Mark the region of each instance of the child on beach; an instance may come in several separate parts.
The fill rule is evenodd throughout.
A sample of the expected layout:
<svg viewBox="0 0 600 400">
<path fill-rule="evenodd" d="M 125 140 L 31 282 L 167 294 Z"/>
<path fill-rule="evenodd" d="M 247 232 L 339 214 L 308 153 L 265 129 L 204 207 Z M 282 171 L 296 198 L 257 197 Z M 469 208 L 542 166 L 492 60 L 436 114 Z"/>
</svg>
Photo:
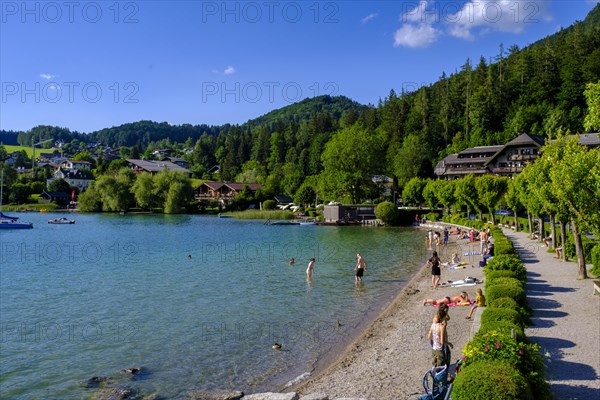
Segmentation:
<svg viewBox="0 0 600 400">
<path fill-rule="evenodd" d="M 466 319 L 471 319 L 474 311 L 476 308 L 485 306 L 485 297 L 482 292 L 482 288 L 477 288 L 476 292 L 477 294 L 476 298 L 475 303 L 471 308 L 469 313 Z"/>
</svg>

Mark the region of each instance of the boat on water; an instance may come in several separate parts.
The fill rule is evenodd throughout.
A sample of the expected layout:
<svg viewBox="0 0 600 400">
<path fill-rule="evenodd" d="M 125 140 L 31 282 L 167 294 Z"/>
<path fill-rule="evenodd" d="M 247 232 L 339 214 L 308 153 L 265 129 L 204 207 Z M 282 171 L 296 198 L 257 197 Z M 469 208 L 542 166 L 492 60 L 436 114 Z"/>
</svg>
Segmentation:
<svg viewBox="0 0 600 400">
<path fill-rule="evenodd" d="M 18 222 L 19 217 L 14 217 L 8 216 L 2 213 L 2 202 L 4 182 L 4 171 L 3 169 L 1 174 L 0 195 L 0 229 L 28 229 L 33 228 L 33 224 L 30 222 Z"/>
<path fill-rule="evenodd" d="M 318 225 L 316 221 L 303 221 L 305 222 L 300 222 L 299 225 L 304 226 Z"/>
<path fill-rule="evenodd" d="M 19 217 L 11 217 L 4 214 L 0 210 L 0 229 L 28 229 L 33 228 L 33 224 L 30 222 L 22 222 L 18 221 Z"/>
<path fill-rule="evenodd" d="M 51 224 L 73 224 L 77 221 L 73 220 L 70 220 L 64 217 L 60 217 L 62 218 L 57 218 L 48 220 L 48 223 Z"/>
<path fill-rule="evenodd" d="M 289 220 L 279 220 L 275 221 L 269 221 L 269 225 L 300 225 L 300 222 Z"/>
</svg>

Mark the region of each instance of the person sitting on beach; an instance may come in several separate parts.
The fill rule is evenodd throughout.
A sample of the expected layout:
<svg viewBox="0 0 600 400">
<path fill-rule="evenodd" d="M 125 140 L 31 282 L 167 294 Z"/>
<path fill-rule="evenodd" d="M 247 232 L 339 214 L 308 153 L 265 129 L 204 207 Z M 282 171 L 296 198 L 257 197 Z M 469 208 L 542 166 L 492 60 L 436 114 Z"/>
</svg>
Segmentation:
<svg viewBox="0 0 600 400">
<path fill-rule="evenodd" d="M 486 264 L 487 266 L 487 261 L 494 256 L 494 245 L 492 242 L 483 254 L 482 259 L 479 264 L 479 267 L 483 268 Z"/>
<path fill-rule="evenodd" d="M 470 304 L 467 293 L 463 291 L 458 295 L 452 297 L 448 296 L 436 300 L 434 299 L 428 299 L 424 300 L 423 305 L 430 304 L 434 306 L 438 306 L 444 304 L 449 305 L 447 304 L 465 305 Z"/>
<path fill-rule="evenodd" d="M 560 259 L 561 257 L 561 253 L 563 249 L 563 247 L 561 246 L 555 248 L 555 254 L 556 254 L 554 258 L 556 258 Z"/>
<path fill-rule="evenodd" d="M 459 258 L 457 253 L 452 253 L 450 263 L 452 265 L 459 265 L 460 263 L 460 258 Z"/>
<path fill-rule="evenodd" d="M 466 317 L 466 319 L 471 319 L 473 314 L 474 310 L 479 307 L 484 307 L 485 305 L 486 300 L 481 288 L 477 288 L 476 292 L 477 294 L 475 301 L 475 303 L 471 308 L 469 313 Z"/>
</svg>

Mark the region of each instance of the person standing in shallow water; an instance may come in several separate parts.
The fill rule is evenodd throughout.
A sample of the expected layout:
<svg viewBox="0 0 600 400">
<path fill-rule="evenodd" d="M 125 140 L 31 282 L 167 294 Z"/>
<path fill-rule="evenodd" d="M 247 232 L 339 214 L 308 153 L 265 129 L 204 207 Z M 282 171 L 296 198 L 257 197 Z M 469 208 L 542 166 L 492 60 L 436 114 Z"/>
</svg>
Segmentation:
<svg viewBox="0 0 600 400">
<path fill-rule="evenodd" d="M 357 263 L 354 269 L 355 273 L 355 283 L 357 284 L 361 282 L 362 282 L 362 278 L 367 267 L 367 264 L 365 260 L 361 255 L 360 253 L 357 253 Z"/>
<path fill-rule="evenodd" d="M 314 268 L 315 258 L 310 258 L 308 266 L 306 272 L 308 280 L 312 278 L 312 276 Z"/>
<path fill-rule="evenodd" d="M 432 288 L 436 288 L 440 281 L 441 277 L 440 260 L 438 256 L 437 251 L 433 251 L 432 257 L 428 260 L 431 265 L 432 283 Z"/>
</svg>

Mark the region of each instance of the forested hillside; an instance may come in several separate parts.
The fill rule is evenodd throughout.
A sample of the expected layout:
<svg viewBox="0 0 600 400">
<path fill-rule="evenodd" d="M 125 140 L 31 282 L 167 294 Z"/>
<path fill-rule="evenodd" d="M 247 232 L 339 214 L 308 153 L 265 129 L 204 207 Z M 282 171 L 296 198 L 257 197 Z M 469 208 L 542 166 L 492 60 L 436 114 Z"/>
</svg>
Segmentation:
<svg viewBox="0 0 600 400">
<path fill-rule="evenodd" d="M 482 57 L 475 61 L 469 59 L 456 71 L 441 71 L 438 82 L 409 93 L 398 93 L 392 90 L 376 105 L 364 106 L 344 97 L 319 96 L 279 109 L 241 125 L 208 126 L 204 125 L 172 126 L 166 123 L 142 121 L 85 134 L 70 132 L 65 128 L 39 127 L 18 134 L 19 143 L 30 144 L 33 135 L 36 141 L 49 137 L 101 143 L 115 147 L 135 147 L 134 153 L 149 155 L 149 150 L 166 145 L 181 149 L 194 148 L 186 156 L 196 177 L 207 176 L 207 171 L 218 164 L 221 168 L 221 179 L 263 183 L 271 191 L 294 195 L 304 183 L 322 195 L 358 201 L 373 197 L 377 192 L 371 178 L 375 175 L 389 175 L 401 189 L 412 176 L 431 177 L 434 164 L 446 155 L 472 146 L 504 143 L 524 132 L 552 137 L 560 131 L 584 132 L 583 122 L 587 109 L 584 93 L 587 84 L 600 82 L 600 4 L 583 20 L 525 48 L 497 46 L 494 57 Z"/>
</svg>

